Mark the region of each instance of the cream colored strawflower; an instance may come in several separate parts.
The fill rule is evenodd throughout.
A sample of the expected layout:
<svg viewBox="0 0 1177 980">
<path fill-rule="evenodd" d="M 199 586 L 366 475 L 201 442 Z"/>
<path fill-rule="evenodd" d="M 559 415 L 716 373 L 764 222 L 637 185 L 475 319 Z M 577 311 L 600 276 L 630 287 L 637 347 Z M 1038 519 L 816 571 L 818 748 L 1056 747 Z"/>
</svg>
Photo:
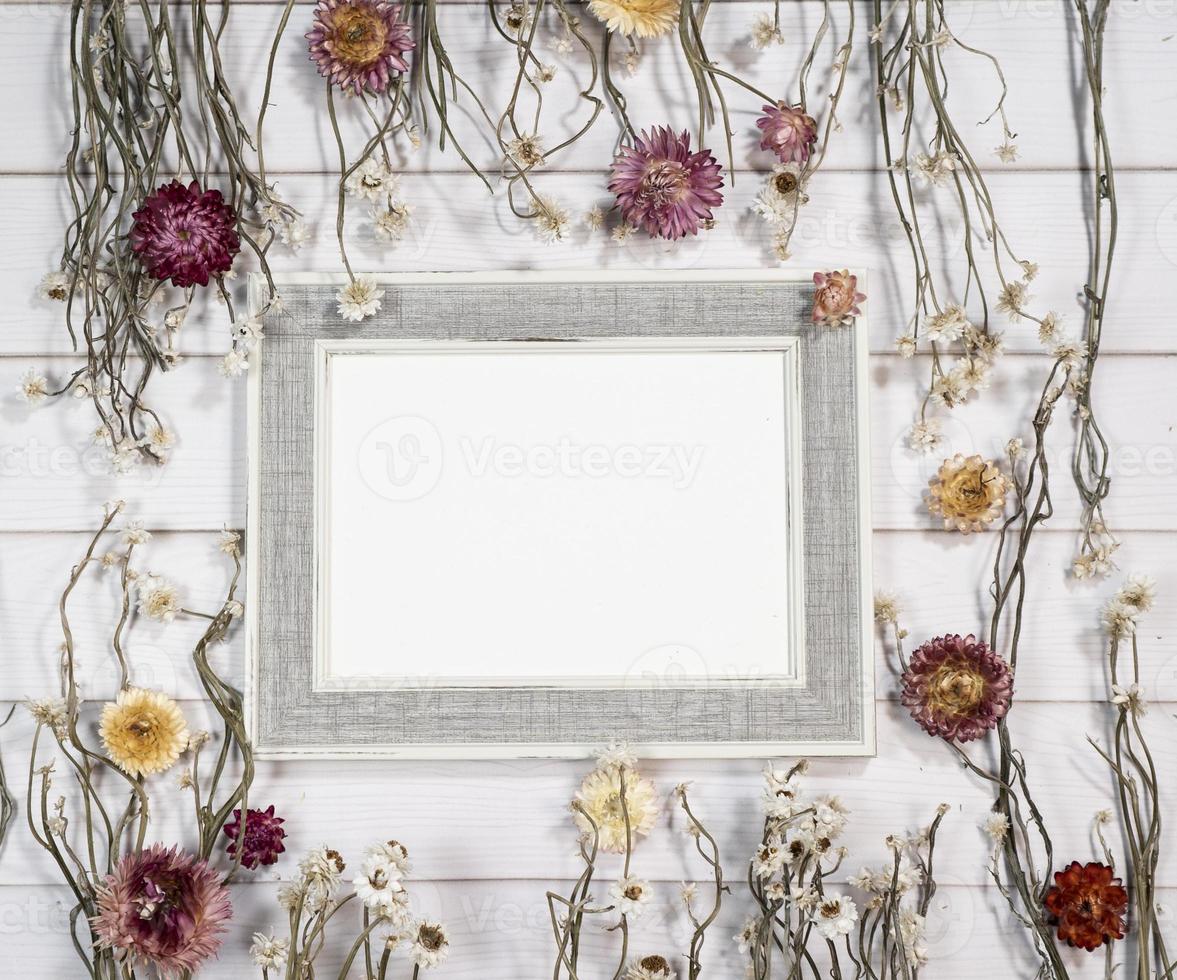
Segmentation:
<svg viewBox="0 0 1177 980">
<path fill-rule="evenodd" d="M 677 26 L 679 7 L 678 0 L 590 0 L 589 9 L 592 14 L 605 23 L 610 31 L 626 36 L 635 36 L 639 38 L 653 38 L 667 33 Z"/>
<path fill-rule="evenodd" d="M 127 688 L 120 691 L 115 701 L 104 705 L 101 716 L 99 734 L 109 756 L 113 762 L 130 775 L 139 776 L 161 772 L 171 767 L 188 746 L 189 736 L 186 722 L 177 704 L 164 693 L 137 688 Z"/>
<path fill-rule="evenodd" d="M 1010 484 L 1007 478 L 994 463 L 978 455 L 968 457 L 958 454 L 943 463 L 931 484 L 927 502 L 930 513 L 943 517 L 945 529 L 955 529 L 965 534 L 983 529 L 1002 514 Z"/>
<path fill-rule="evenodd" d="M 599 835 L 598 846 L 604 851 L 622 853 L 627 849 L 626 814 L 628 814 L 631 847 L 639 837 L 648 835 L 653 828 L 658 812 L 655 787 L 651 781 L 630 770 L 624 771 L 625 799 L 623 809 L 621 795 L 621 772 L 616 769 L 608 770 L 596 769 L 585 778 L 577 794 L 573 813 L 578 826 L 591 842 L 594 824 Z"/>
<path fill-rule="evenodd" d="M 138 581 L 138 611 L 149 618 L 164 622 L 171 622 L 182 607 L 177 589 L 161 577 L 153 574 L 147 574 Z"/>
</svg>

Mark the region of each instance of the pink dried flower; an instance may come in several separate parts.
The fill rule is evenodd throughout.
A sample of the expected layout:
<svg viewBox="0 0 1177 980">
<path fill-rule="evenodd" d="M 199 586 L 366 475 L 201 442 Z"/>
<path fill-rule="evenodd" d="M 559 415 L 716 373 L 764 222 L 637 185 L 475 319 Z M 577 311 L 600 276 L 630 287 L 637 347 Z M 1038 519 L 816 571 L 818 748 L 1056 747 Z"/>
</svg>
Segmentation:
<svg viewBox="0 0 1177 980">
<path fill-rule="evenodd" d="M 387 89 L 394 74 L 407 72 L 410 68 L 405 56 L 415 45 L 410 26 L 400 19 L 401 6 L 379 0 L 320 0 L 315 8 L 313 29 L 306 34 L 311 58 L 317 65 L 319 73 L 344 90 L 351 89 L 359 96 L 365 89 L 380 94 Z"/>
<path fill-rule="evenodd" d="M 220 876 L 206 862 L 172 847 L 156 844 L 144 851 L 124 855 L 113 874 L 106 877 L 97 890 L 98 914 L 90 920 L 99 947 L 124 951 L 135 963 L 155 968 L 164 978 L 196 970 L 202 962 L 219 952 L 222 934 L 232 913 L 229 893 Z"/>
<path fill-rule="evenodd" d="M 236 857 L 238 844 L 242 844 L 241 865 L 253 871 L 260 865 L 270 865 L 276 863 L 280 854 L 285 850 L 283 842 L 286 834 L 282 826 L 284 819 L 275 816 L 275 807 L 271 805 L 264 810 L 248 809 L 244 836 L 242 840 L 241 829 L 242 810 L 234 810 L 233 820 L 226 823 L 223 829 L 232 842 L 227 848 L 228 856 Z"/>
<path fill-rule="evenodd" d="M 812 316 L 812 323 L 833 326 L 850 325 L 855 317 L 861 315 L 861 310 L 858 305 L 866 299 L 865 294 L 857 291 L 857 277 L 846 270 L 824 273 L 818 272 L 812 277 L 816 286 Z"/>
<path fill-rule="evenodd" d="M 160 280 L 170 279 L 175 286 L 185 288 L 196 284 L 207 286 L 210 276 L 226 273 L 231 267 L 233 258 L 240 250 L 240 239 L 236 230 L 237 217 L 232 207 L 225 203 L 219 189 L 202 190 L 195 179 L 187 187 L 174 179 L 145 199 L 141 208 L 134 212 L 130 238 L 131 246 L 153 278 Z"/>
<path fill-rule="evenodd" d="M 782 163 L 792 162 L 802 164 L 808 160 L 817 137 L 817 126 L 815 120 L 805 112 L 802 106 L 794 107 L 783 101 L 779 101 L 775 105 L 767 104 L 761 107 L 765 114 L 756 121 L 763 134 L 760 148 L 774 152 Z"/>
<path fill-rule="evenodd" d="M 708 149 L 691 152 L 689 134 L 685 131 L 676 136 L 669 127 L 656 127 L 648 133 L 643 131 L 632 146 L 623 146 L 613 162 L 609 190 L 615 193 L 623 218 L 631 226 L 644 228 L 651 237 L 674 239 L 697 234 L 700 225 L 712 218 L 712 209 L 722 205 L 723 198 L 718 189 L 723 185 L 720 166 Z"/>
<path fill-rule="evenodd" d="M 921 727 L 930 734 L 951 741 L 965 742 L 977 739 L 996 726 L 1009 710 L 1013 694 L 1013 675 L 1007 663 L 971 634 L 966 636 L 948 635 L 932 639 L 916 650 L 902 676 L 901 700 Z"/>
</svg>

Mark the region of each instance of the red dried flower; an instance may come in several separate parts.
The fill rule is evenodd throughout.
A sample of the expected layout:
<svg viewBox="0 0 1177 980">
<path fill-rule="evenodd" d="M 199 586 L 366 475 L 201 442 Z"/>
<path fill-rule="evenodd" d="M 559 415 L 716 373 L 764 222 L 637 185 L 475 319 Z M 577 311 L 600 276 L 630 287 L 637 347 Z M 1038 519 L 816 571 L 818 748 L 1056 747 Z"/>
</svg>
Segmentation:
<svg viewBox="0 0 1177 980">
<path fill-rule="evenodd" d="M 932 639 L 914 652 L 902 677 L 901 700 L 921 727 L 930 734 L 951 741 L 965 742 L 977 739 L 996 726 L 998 721 L 1008 712 L 1013 696 L 1013 675 L 1007 663 L 971 634 L 967 636 L 949 635 Z"/>
<path fill-rule="evenodd" d="M 236 230 L 237 215 L 216 189 L 202 191 L 195 179 L 186 187 L 175 179 L 147 197 L 140 209 L 134 212 L 130 238 L 131 246 L 153 278 L 161 280 L 170 279 L 175 286 L 183 288 L 196 284 L 207 286 L 210 277 L 230 271 L 233 258 L 240 250 L 240 239 Z"/>
<path fill-rule="evenodd" d="M 224 825 L 223 831 L 232 841 L 227 848 L 228 855 L 235 858 L 239 842 L 242 848 L 241 865 L 253 871 L 260 865 L 270 865 L 276 863 L 280 854 L 285 850 L 283 842 L 286 834 L 282 826 L 284 819 L 275 816 L 275 807 L 271 805 L 264 810 L 249 808 L 247 815 L 244 838 L 241 834 L 242 811 L 238 809 L 234 811 L 233 819 Z"/>
<path fill-rule="evenodd" d="M 320 0 L 315 8 L 313 29 L 306 34 L 311 58 L 316 64 L 320 74 L 344 90 L 351 89 L 358 96 L 366 90 L 376 93 L 385 92 L 394 75 L 409 71 L 409 65 L 405 57 L 415 46 L 411 27 L 400 18 L 401 6 L 380 0 Z"/>
<path fill-rule="evenodd" d="M 648 133 L 643 131 L 632 146 L 623 146 L 613 162 L 609 188 L 615 195 L 624 220 L 633 227 L 643 227 L 651 237 L 674 239 L 696 234 L 701 224 L 712 219 L 712 209 L 721 206 L 723 198 L 718 189 L 724 185 L 720 166 L 708 149 L 691 152 L 689 134 L 685 131 L 676 136 L 669 127 L 656 127 Z"/>
<path fill-rule="evenodd" d="M 123 856 L 113 874 L 107 876 L 97 890 L 98 914 L 90 920 L 99 947 L 122 950 L 133 962 L 155 968 L 164 978 L 195 970 L 221 947 L 221 936 L 232 913 L 228 891 L 220 876 L 206 862 L 176 849 L 157 844 L 146 850 Z"/>
<path fill-rule="evenodd" d="M 1044 898 L 1045 909 L 1056 919 L 1058 939 L 1091 952 L 1107 942 L 1124 938 L 1128 895 L 1119 878 L 1114 877 L 1113 869 L 1095 861 L 1083 865 L 1073 861 L 1068 867 L 1054 875 L 1055 884 L 1048 890 Z"/>
</svg>

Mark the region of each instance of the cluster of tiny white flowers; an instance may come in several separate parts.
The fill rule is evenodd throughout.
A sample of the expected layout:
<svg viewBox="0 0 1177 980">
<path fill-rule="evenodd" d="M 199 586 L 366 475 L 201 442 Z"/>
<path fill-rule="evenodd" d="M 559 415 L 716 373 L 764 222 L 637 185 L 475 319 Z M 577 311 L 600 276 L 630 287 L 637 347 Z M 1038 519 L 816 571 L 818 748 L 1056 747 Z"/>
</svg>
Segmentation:
<svg viewBox="0 0 1177 980">
<path fill-rule="evenodd" d="M 1102 618 L 1103 625 L 1111 637 L 1118 639 L 1134 635 L 1137 628 L 1137 620 L 1140 615 L 1151 610 L 1155 599 L 1155 581 L 1147 576 L 1135 575 L 1129 577 L 1123 585 L 1104 607 Z"/>
</svg>

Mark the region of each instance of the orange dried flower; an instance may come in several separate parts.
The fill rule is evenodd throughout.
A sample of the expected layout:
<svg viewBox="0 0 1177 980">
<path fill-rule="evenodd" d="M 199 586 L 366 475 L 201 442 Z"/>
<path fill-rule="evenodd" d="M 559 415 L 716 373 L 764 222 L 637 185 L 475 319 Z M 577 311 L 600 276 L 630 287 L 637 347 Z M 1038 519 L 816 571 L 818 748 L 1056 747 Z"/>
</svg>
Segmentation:
<svg viewBox="0 0 1177 980">
<path fill-rule="evenodd" d="M 1113 869 L 1095 861 L 1083 865 L 1073 861 L 1068 867 L 1054 875 L 1055 884 L 1047 892 L 1044 898 L 1045 909 L 1056 919 L 1059 940 L 1091 952 L 1107 942 L 1124 937 L 1128 895 L 1119 878 L 1114 877 Z"/>
<path fill-rule="evenodd" d="M 993 461 L 986 460 L 979 455 L 968 457 L 958 454 L 943 463 L 934 479 L 930 481 L 927 503 L 930 513 L 943 517 L 945 529 L 955 529 L 965 534 L 983 530 L 1003 512 L 1010 482 Z"/>
</svg>

